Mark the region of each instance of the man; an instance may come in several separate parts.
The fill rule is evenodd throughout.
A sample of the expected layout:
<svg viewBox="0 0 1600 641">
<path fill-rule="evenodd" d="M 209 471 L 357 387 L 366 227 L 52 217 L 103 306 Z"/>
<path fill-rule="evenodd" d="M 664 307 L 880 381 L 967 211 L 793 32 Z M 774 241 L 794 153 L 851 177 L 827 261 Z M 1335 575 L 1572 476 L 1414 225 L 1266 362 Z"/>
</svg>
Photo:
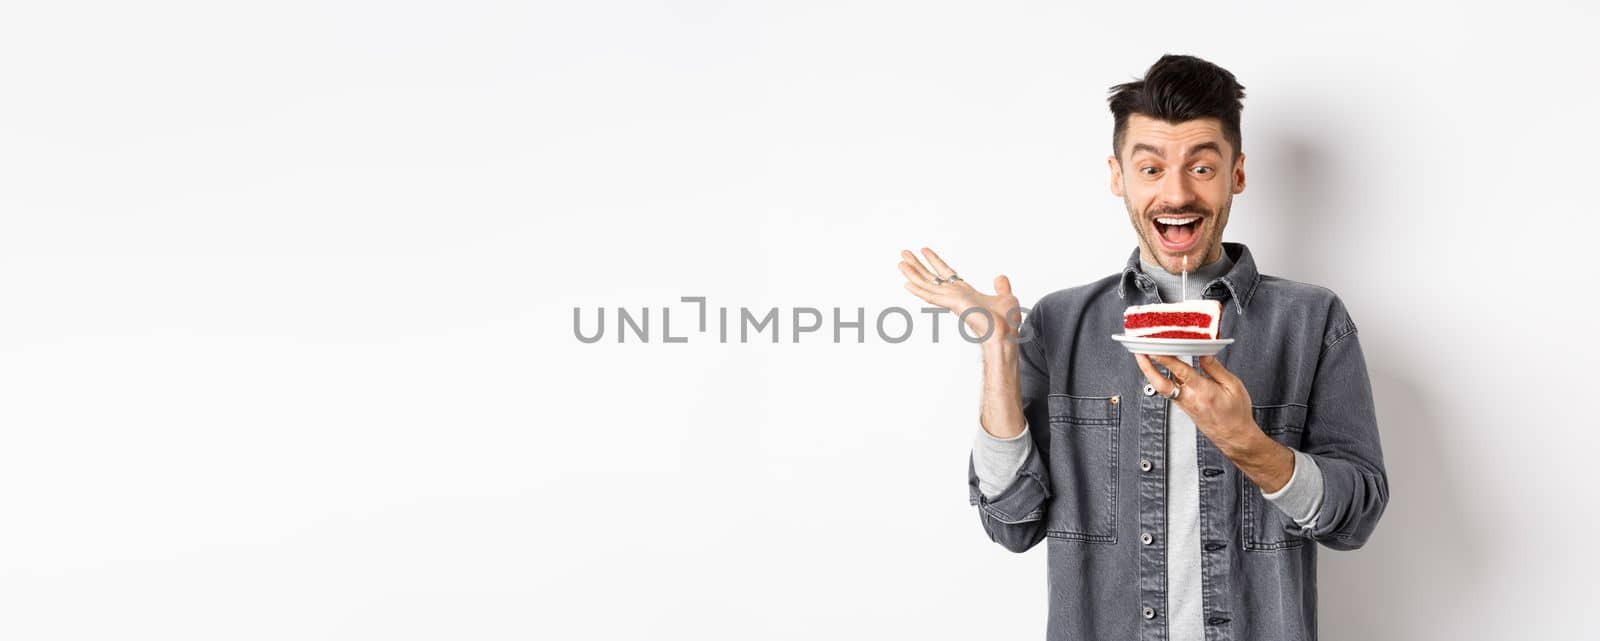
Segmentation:
<svg viewBox="0 0 1600 641">
<path fill-rule="evenodd" d="M 1113 155 L 1108 158 L 1111 191 L 1122 198 L 1140 243 L 1121 273 L 1044 296 L 1018 324 L 1018 303 L 1005 276 L 996 277 L 992 296 L 973 288 L 932 250 L 923 248 L 926 265 L 910 252 L 901 252 L 907 289 L 925 300 L 962 316 L 978 336 L 994 328 L 982 345 L 984 376 L 979 432 L 968 465 L 969 496 L 990 539 L 1019 554 L 1047 540 L 1049 579 L 1048 640 L 1284 641 L 1316 638 L 1316 543 L 1339 551 L 1365 544 L 1388 503 L 1388 491 L 1370 385 L 1355 325 L 1339 297 L 1325 288 L 1261 274 L 1245 245 L 1221 241 L 1234 196 L 1246 187 L 1239 118 L 1244 90 L 1230 72 L 1196 57 L 1167 55 L 1156 62 L 1141 80 L 1112 87 Z M 1202 298 L 1223 301 L 1222 334 L 1236 341 L 1213 357 L 1133 356 L 1109 336 L 1120 333 L 1125 306 Z M 1189 291 L 1179 291 L 1187 263 Z"/>
</svg>

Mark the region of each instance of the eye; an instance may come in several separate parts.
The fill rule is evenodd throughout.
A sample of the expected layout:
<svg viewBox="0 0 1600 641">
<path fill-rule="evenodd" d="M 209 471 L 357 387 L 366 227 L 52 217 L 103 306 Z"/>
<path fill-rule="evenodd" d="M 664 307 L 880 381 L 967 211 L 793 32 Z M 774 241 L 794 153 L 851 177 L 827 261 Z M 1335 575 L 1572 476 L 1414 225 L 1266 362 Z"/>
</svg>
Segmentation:
<svg viewBox="0 0 1600 641">
<path fill-rule="evenodd" d="M 1206 175 L 1212 174 L 1214 171 L 1213 169 L 1207 166 L 1199 166 L 1194 168 L 1194 170 L 1197 174 Z"/>
<path fill-rule="evenodd" d="M 1153 176 L 1158 174 L 1160 170 L 1158 168 L 1151 166 L 1147 166 L 1139 169 L 1140 173 L 1141 173 L 1147 176 Z"/>
</svg>

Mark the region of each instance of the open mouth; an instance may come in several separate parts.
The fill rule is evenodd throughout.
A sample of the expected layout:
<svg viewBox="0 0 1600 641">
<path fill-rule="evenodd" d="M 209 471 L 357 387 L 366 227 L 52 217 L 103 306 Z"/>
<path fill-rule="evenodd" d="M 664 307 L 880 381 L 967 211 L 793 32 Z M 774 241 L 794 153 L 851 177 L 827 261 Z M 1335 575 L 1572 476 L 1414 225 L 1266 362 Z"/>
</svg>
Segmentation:
<svg viewBox="0 0 1600 641">
<path fill-rule="evenodd" d="M 1161 216 L 1154 219 L 1156 230 L 1165 249 L 1172 251 L 1182 251 L 1192 248 L 1200 236 L 1198 231 L 1203 222 L 1203 217 L 1186 214 L 1173 216 Z"/>
</svg>

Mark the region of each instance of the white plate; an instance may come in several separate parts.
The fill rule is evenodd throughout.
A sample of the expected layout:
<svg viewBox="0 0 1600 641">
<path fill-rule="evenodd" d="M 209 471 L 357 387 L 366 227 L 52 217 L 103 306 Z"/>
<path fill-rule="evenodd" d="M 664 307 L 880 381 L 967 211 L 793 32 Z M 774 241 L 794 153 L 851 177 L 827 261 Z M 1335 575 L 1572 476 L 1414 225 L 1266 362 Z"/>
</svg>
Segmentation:
<svg viewBox="0 0 1600 641">
<path fill-rule="evenodd" d="M 1211 339 L 1147 338 L 1129 337 L 1124 334 L 1115 334 L 1110 337 L 1121 343 L 1131 353 L 1182 356 L 1214 355 L 1224 347 L 1234 342 L 1233 338 Z"/>
</svg>

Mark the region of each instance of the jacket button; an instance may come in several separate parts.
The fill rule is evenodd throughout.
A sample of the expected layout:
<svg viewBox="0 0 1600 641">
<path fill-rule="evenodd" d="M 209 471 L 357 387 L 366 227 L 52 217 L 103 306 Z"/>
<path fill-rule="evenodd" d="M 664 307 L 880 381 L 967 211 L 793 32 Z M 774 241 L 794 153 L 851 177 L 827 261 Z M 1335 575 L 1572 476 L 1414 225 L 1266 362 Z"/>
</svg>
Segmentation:
<svg viewBox="0 0 1600 641">
<path fill-rule="evenodd" d="M 1143 617 L 1147 619 L 1153 619 L 1155 615 L 1155 612 L 1153 608 L 1147 606 L 1142 608 L 1142 613 Z"/>
<path fill-rule="evenodd" d="M 1141 542 L 1146 545 L 1150 545 L 1153 541 L 1153 536 L 1149 533 L 1142 533 L 1140 537 Z"/>
<path fill-rule="evenodd" d="M 1114 396 L 1110 398 L 1110 403 L 1116 405 L 1114 404 L 1118 404 L 1120 400 L 1120 396 Z"/>
<path fill-rule="evenodd" d="M 1151 461 L 1147 459 L 1140 459 L 1139 463 L 1139 467 L 1141 471 L 1148 472 L 1154 467 Z"/>
<path fill-rule="evenodd" d="M 1155 395 L 1156 391 L 1153 385 L 1147 384 L 1143 389 L 1144 395 L 1149 396 Z"/>
</svg>

